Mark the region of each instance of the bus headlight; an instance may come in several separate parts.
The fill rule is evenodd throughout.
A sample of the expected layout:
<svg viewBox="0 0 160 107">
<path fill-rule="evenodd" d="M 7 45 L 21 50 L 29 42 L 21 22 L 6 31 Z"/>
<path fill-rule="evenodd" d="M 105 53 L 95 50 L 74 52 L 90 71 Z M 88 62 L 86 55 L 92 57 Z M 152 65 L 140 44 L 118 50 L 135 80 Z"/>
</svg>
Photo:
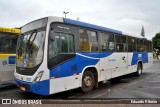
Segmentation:
<svg viewBox="0 0 160 107">
<path fill-rule="evenodd" d="M 40 71 L 34 80 L 33 83 L 39 82 L 40 81 L 44 71 Z"/>
</svg>

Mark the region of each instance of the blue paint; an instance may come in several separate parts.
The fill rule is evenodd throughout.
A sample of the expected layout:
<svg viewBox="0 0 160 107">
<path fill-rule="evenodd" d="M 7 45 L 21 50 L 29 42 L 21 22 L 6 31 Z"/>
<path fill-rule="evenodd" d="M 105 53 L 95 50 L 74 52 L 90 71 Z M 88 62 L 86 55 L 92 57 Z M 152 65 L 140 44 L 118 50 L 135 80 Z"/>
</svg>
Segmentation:
<svg viewBox="0 0 160 107">
<path fill-rule="evenodd" d="M 25 82 L 15 78 L 15 81 L 18 83 L 23 84 L 21 85 L 26 85 L 30 86 L 30 89 L 26 91 L 28 91 L 41 95 L 49 95 L 49 88 L 50 90 L 49 85 L 49 80 L 46 80 L 34 83 L 30 82 Z M 17 85 L 19 88 L 20 86 L 17 84 Z"/>
<path fill-rule="evenodd" d="M 15 64 L 15 60 L 16 56 L 9 56 L 8 61 L 9 64 Z"/>
<path fill-rule="evenodd" d="M 76 54 L 76 57 L 73 59 L 66 62 L 62 64 L 61 64 L 55 68 L 50 71 L 50 76 L 51 78 L 55 76 L 59 78 L 75 75 L 73 74 L 77 73 L 81 73 L 82 71 L 86 66 L 93 65 L 93 66 L 97 64 L 100 60 L 99 58 L 102 58 L 110 56 L 113 53 L 111 52 L 108 52 L 104 53 L 78 53 L 83 55 L 85 56 L 83 56 Z M 19 87 L 22 85 L 23 86 L 28 86 L 30 87 L 28 91 L 41 95 L 50 95 L 50 81 L 49 81 L 50 79 L 34 83 L 30 82 L 26 82 L 18 79 L 16 77 L 15 80 L 17 82 L 17 86 Z M 75 70 L 73 70 L 72 67 L 75 66 L 78 68 Z M 89 57 L 97 58 L 98 59 L 86 58 Z M 21 85 L 18 85 L 18 83 L 21 84 Z"/>
<path fill-rule="evenodd" d="M 146 52 L 134 52 L 132 58 L 131 66 L 132 65 L 133 65 L 137 64 L 138 60 L 142 60 L 143 63 L 148 63 L 148 53 Z"/>
<path fill-rule="evenodd" d="M 87 23 L 74 20 L 64 18 L 64 23 L 75 25 L 83 27 L 86 27 L 96 29 L 98 30 L 110 32 L 120 34 L 122 35 L 122 32 L 117 30 L 112 29 L 104 27 L 91 24 Z"/>
<path fill-rule="evenodd" d="M 76 57 L 75 58 L 64 63 L 58 66 L 50 71 L 50 76 L 51 78 L 55 76 L 59 78 L 70 76 L 74 75 L 76 73 L 81 73 L 86 66 L 91 66 L 91 65 L 93 66 L 97 64 L 100 60 L 99 58 L 102 58 L 110 56 L 112 53 L 113 52 L 99 53 L 86 53 L 88 52 L 82 53 L 83 52 L 76 54 Z M 77 67 L 77 71 L 73 71 L 72 67 L 75 66 Z M 84 55 L 85 56 L 77 55 L 80 54 Z M 98 58 L 96 59 L 91 59 L 93 58 Z M 92 58 L 87 58 L 87 57 L 91 57 Z"/>
<path fill-rule="evenodd" d="M 58 76 L 59 78 L 64 77 L 71 76 L 75 74 L 76 73 L 81 73 L 83 68 L 88 65 L 94 65 L 98 63 L 99 59 L 90 59 L 77 55 L 75 55 L 77 56 L 73 59 L 66 62 L 62 64 L 61 64 L 55 68 L 50 71 L 50 77 Z M 77 71 L 73 71 L 72 68 L 73 66 L 77 66 Z"/>
</svg>

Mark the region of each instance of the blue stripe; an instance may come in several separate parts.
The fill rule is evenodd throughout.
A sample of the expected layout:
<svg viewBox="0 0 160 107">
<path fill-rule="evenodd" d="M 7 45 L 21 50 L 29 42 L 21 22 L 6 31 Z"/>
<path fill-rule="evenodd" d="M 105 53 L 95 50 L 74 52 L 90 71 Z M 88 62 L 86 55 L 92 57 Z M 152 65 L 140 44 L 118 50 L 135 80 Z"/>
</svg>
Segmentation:
<svg viewBox="0 0 160 107">
<path fill-rule="evenodd" d="M 148 53 L 146 52 L 134 52 L 132 58 L 131 66 L 132 65 L 133 65 L 137 64 L 138 60 L 142 60 L 143 63 L 148 63 Z"/>
<path fill-rule="evenodd" d="M 59 78 L 64 77 L 71 76 L 75 74 L 76 73 L 81 73 L 83 68 L 88 65 L 94 65 L 98 63 L 99 59 L 92 59 L 86 58 L 82 56 L 78 55 L 77 54 L 75 58 L 64 63 L 58 66 L 50 71 L 50 76 L 51 78 L 55 76 L 58 76 Z M 76 69 L 74 72 L 72 68 L 75 66 L 76 68 Z"/>
<path fill-rule="evenodd" d="M 90 65 L 95 66 L 100 60 L 100 58 L 102 58 L 110 56 L 112 53 L 113 52 L 99 53 L 86 53 L 88 52 L 82 53 L 83 52 L 76 54 L 76 57 L 75 58 L 64 63 L 58 66 L 50 71 L 50 76 L 51 78 L 55 76 L 57 76 L 59 78 L 70 76 L 74 75 L 76 73 L 81 73 L 83 69 L 87 66 L 92 66 Z M 76 71 L 75 69 L 76 67 Z"/>
<path fill-rule="evenodd" d="M 83 27 L 86 27 L 99 30 L 110 32 L 120 34 L 122 35 L 122 32 L 120 31 L 108 28 L 96 25 L 87 23 L 74 20 L 64 18 L 64 23 L 75 25 Z"/>
</svg>

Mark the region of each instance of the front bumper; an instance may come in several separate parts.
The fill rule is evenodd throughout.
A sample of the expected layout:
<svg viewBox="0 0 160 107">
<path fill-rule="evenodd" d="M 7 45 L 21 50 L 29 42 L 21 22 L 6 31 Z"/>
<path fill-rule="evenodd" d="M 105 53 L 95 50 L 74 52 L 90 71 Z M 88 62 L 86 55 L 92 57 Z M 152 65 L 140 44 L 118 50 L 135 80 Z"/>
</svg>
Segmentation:
<svg viewBox="0 0 160 107">
<path fill-rule="evenodd" d="M 43 95 L 49 95 L 49 80 L 47 80 L 41 81 L 36 83 L 28 82 L 23 81 L 16 78 L 15 79 L 16 83 L 19 88 L 24 91 L 28 91 L 36 94 Z"/>
</svg>

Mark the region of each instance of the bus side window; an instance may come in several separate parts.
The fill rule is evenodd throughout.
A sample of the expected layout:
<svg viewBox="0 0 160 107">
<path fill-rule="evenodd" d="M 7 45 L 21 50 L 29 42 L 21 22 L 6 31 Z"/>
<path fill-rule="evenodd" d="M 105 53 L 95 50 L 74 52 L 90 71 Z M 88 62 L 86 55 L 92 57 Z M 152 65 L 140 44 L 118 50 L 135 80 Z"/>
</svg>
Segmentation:
<svg viewBox="0 0 160 107">
<path fill-rule="evenodd" d="M 51 33 L 50 31 L 49 40 L 49 44 L 48 42 L 49 46 L 49 50 L 48 48 L 49 54 L 49 59 L 52 58 L 58 54 L 60 50 L 59 43 L 60 45 L 60 34 L 58 33 L 53 33 L 55 32 Z"/>
<path fill-rule="evenodd" d="M 99 48 L 101 52 L 114 51 L 114 35 L 105 33 L 99 33 L 99 35 L 100 41 L 99 39 L 100 44 Z"/>
<path fill-rule="evenodd" d="M 149 42 L 149 52 L 152 52 L 152 42 L 151 41 L 147 41 Z"/>
<path fill-rule="evenodd" d="M 143 52 L 144 51 L 143 40 L 139 39 L 137 39 L 137 52 Z"/>
<path fill-rule="evenodd" d="M 81 29 L 79 30 L 80 36 L 80 51 L 85 51 L 83 52 L 88 51 L 92 50 L 90 49 L 89 38 L 87 32 L 87 30 Z"/>
<path fill-rule="evenodd" d="M 148 47 L 149 44 L 147 40 L 145 40 L 144 43 L 144 52 L 148 52 L 149 46 Z"/>
<path fill-rule="evenodd" d="M 92 53 L 93 52 L 97 52 L 98 50 L 98 38 L 96 34 L 96 32 L 88 30 L 87 31 L 89 37 L 89 41 Z"/>
<path fill-rule="evenodd" d="M 57 32 L 51 33 L 50 31 L 49 40 L 49 50 L 48 48 L 49 52 L 49 59 L 50 59 L 61 53 L 73 53 L 75 52 L 74 47 L 74 38 L 72 34 L 62 33 Z"/>
<path fill-rule="evenodd" d="M 137 39 L 137 52 L 140 52 L 140 39 Z"/>
<path fill-rule="evenodd" d="M 132 37 L 128 37 L 127 41 L 128 39 L 128 52 L 136 52 L 136 39 Z"/>
<path fill-rule="evenodd" d="M 93 52 L 98 51 L 98 41 L 97 37 L 96 32 L 84 29 L 80 29 L 79 31 L 80 35 L 80 51 L 83 52 Z"/>
<path fill-rule="evenodd" d="M 60 43 L 61 49 L 61 53 L 74 53 L 74 40 L 73 35 L 69 34 L 62 33 L 60 34 L 61 38 L 61 45 Z"/>
<path fill-rule="evenodd" d="M 121 35 L 117 35 L 115 36 L 116 42 L 116 52 L 126 52 L 126 37 Z"/>
<path fill-rule="evenodd" d="M 60 43 L 61 49 L 61 53 L 68 53 L 68 47 L 67 49 L 68 46 L 67 41 L 67 37 L 64 35 L 66 34 L 62 35 L 61 36 L 61 45 Z"/>
</svg>

